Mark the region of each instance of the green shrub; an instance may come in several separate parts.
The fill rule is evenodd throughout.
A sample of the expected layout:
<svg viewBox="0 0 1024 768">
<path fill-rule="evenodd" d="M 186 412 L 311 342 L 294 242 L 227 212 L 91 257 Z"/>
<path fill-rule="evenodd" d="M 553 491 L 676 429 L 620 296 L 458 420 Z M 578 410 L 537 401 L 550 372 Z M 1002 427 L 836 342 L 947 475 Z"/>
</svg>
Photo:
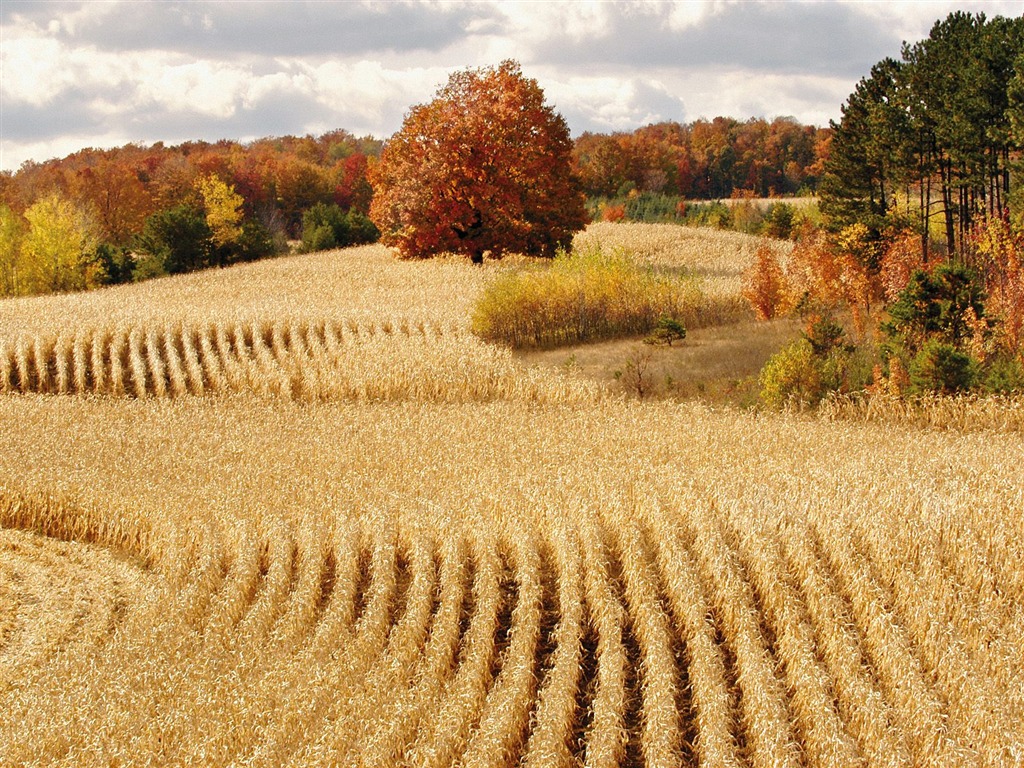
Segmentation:
<svg viewBox="0 0 1024 768">
<path fill-rule="evenodd" d="M 684 326 L 699 323 L 705 300 L 694 278 L 659 273 L 649 266 L 637 262 L 621 249 L 608 252 L 596 247 L 582 252 L 560 253 L 551 262 L 503 272 L 487 285 L 473 312 L 472 325 L 474 332 L 485 340 L 517 347 L 551 347 L 613 337 L 650 333 L 664 316 Z"/>
<path fill-rule="evenodd" d="M 990 392 L 1000 394 L 1008 394 L 1020 392 L 1024 392 L 1024 366 L 1018 358 L 999 358 L 988 364 L 984 378 L 984 388 Z"/>
<path fill-rule="evenodd" d="M 257 219 L 247 219 L 242 223 L 240 235 L 236 241 L 229 257 L 230 262 L 245 262 L 258 260 L 276 255 L 284 251 L 287 243 Z"/>
<path fill-rule="evenodd" d="M 778 202 L 771 205 L 768 210 L 762 223 L 761 233 L 769 237 L 781 239 L 789 239 L 793 232 L 796 219 L 796 210 L 792 204 Z"/>
<path fill-rule="evenodd" d="M 910 376 L 912 387 L 919 392 L 932 392 L 942 394 L 952 394 L 972 389 L 979 381 L 979 365 L 975 360 L 949 343 L 933 338 L 926 342 L 910 364 Z"/>
<path fill-rule="evenodd" d="M 161 210 L 148 217 L 140 234 L 136 239 L 135 248 L 141 253 L 160 263 L 146 269 L 146 274 L 178 274 L 213 266 L 213 251 L 214 247 L 211 230 L 202 211 L 192 206 L 184 205 L 170 209 Z M 137 280 L 140 275 L 136 269 Z"/>
<path fill-rule="evenodd" d="M 302 249 L 305 253 L 343 247 L 377 241 L 380 235 L 379 231 L 369 218 L 357 211 L 346 212 L 336 204 L 317 203 L 304 212 L 302 219 Z"/>
<path fill-rule="evenodd" d="M 672 317 L 662 316 L 657 322 L 653 330 L 649 336 L 644 339 L 644 343 L 651 345 L 664 345 L 671 346 L 674 341 L 681 341 L 685 339 L 686 335 L 686 328 L 682 323 Z"/>
<path fill-rule="evenodd" d="M 130 248 L 112 245 L 108 243 L 101 243 L 96 250 L 96 259 L 102 270 L 105 284 L 117 284 L 131 282 L 135 265 Z"/>
<path fill-rule="evenodd" d="M 679 221 L 678 209 L 680 197 L 673 195 L 658 194 L 649 192 L 626 198 L 624 205 L 625 218 L 630 221 L 650 223 L 670 223 Z"/>
<path fill-rule="evenodd" d="M 843 328 L 828 316 L 818 318 L 811 322 L 801 338 L 785 347 L 768 361 L 762 370 L 759 381 L 762 399 L 769 406 L 778 408 L 792 402 L 814 406 L 830 393 L 855 391 L 866 387 L 872 382 L 875 359 L 870 349 L 859 349 L 848 343 Z"/>
<path fill-rule="evenodd" d="M 688 204 L 685 209 L 685 224 L 692 226 L 703 226 L 721 229 L 729 229 L 732 225 L 732 212 L 729 206 L 717 200 L 716 202 Z"/>
<path fill-rule="evenodd" d="M 977 275 L 962 264 L 946 263 L 929 272 L 919 270 L 914 272 L 907 286 L 887 309 L 891 319 L 882 328 L 891 338 L 897 339 L 914 353 L 921 348 L 934 337 L 954 347 L 963 344 L 974 331 L 967 319 L 972 315 L 977 319 L 985 318 L 984 292 Z"/>
</svg>

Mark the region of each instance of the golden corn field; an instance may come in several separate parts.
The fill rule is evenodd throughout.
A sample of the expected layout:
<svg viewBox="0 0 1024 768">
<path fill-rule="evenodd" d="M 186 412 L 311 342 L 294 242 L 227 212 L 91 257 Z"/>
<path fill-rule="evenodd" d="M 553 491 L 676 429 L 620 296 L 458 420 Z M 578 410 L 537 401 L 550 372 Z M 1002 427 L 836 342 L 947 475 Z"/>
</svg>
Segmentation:
<svg viewBox="0 0 1024 768">
<path fill-rule="evenodd" d="M 816 418 L 623 399 L 559 370 L 530 368 L 467 333 L 468 311 L 489 273 L 457 262 L 398 263 L 373 247 L 272 262 L 93 294 L 0 302 L 0 765 L 405 766 L 1024 766 L 1024 441 L 1017 432 L 944 430 L 878 418 Z M 734 251 L 732 267 L 710 238 L 706 262 L 737 273 L 752 252 Z"/>
</svg>

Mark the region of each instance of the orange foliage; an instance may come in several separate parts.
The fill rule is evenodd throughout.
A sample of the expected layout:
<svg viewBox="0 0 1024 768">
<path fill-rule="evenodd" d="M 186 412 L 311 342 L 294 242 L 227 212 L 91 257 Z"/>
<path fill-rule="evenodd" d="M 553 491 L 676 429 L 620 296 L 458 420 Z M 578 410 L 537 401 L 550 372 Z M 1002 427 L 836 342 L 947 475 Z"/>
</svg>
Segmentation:
<svg viewBox="0 0 1024 768">
<path fill-rule="evenodd" d="M 314 204 L 334 202 L 366 212 L 372 192 L 366 179 L 367 167 L 379 152 L 381 141 L 367 137 L 359 139 L 343 130 L 315 136 L 260 139 L 247 145 L 226 140 L 213 143 L 194 141 L 171 147 L 158 143 L 148 148 L 130 144 L 110 150 L 87 149 L 43 163 L 26 162 L 16 173 L 0 175 L 0 202 L 20 214 L 37 201 L 56 191 L 95 213 L 102 241 L 114 245 L 126 245 L 142 228 L 147 217 L 156 211 L 186 205 L 199 206 L 203 203 L 196 186 L 199 179 L 216 176 L 242 196 L 245 216 L 258 216 L 265 222 L 284 220 L 297 237 L 303 211 Z"/>
<path fill-rule="evenodd" d="M 744 274 L 743 296 L 750 302 L 759 320 L 768 320 L 784 314 L 790 308 L 789 293 L 785 276 L 776 256 L 770 247 L 766 244 L 758 247 L 752 265 Z"/>
<path fill-rule="evenodd" d="M 887 302 L 895 301 L 899 295 L 907 286 L 913 273 L 919 270 L 927 270 L 928 266 L 923 259 L 920 236 L 911 231 L 907 230 L 895 235 L 891 238 L 882 255 L 879 276 L 883 292 Z"/>
<path fill-rule="evenodd" d="M 808 229 L 803 232 L 792 253 L 791 260 L 790 279 L 798 296 L 805 296 L 828 307 L 844 307 L 850 311 L 856 332 L 862 335 L 865 331 L 872 302 L 878 289 L 869 272 L 865 257 L 866 228 L 861 225 L 852 225 L 836 235 Z"/>
<path fill-rule="evenodd" d="M 70 195 L 95 211 L 100 229 L 101 240 L 117 245 L 126 245 L 133 235 L 141 230 L 147 216 L 156 211 L 152 196 L 139 178 L 139 174 L 134 168 L 122 161 L 104 158 L 94 165 L 81 169 L 72 178 L 70 184 Z"/>
<path fill-rule="evenodd" d="M 523 77 L 518 64 L 508 60 L 497 67 L 456 72 L 430 103 L 412 108 L 401 128 L 388 142 L 370 178 L 375 191 L 370 213 L 386 244 L 397 247 L 402 256 L 420 258 L 443 252 L 465 254 L 480 262 L 487 251 L 499 257 L 504 251 L 553 256 L 557 247 L 569 245 L 571 238 L 587 221 L 583 195 L 571 168 L 572 145 L 565 120 L 544 102 L 544 94 L 535 80 Z"/>
<path fill-rule="evenodd" d="M 1024 234 L 1014 232 L 1004 219 L 991 219 L 977 226 L 972 238 L 977 265 L 982 276 L 987 294 L 986 309 L 988 315 L 999 319 L 999 343 L 1004 351 L 1023 356 L 1022 345 L 1024 341 Z"/>
<path fill-rule="evenodd" d="M 614 222 L 625 220 L 625 206 L 622 204 L 607 204 L 601 210 L 601 218 L 603 221 Z"/>
</svg>

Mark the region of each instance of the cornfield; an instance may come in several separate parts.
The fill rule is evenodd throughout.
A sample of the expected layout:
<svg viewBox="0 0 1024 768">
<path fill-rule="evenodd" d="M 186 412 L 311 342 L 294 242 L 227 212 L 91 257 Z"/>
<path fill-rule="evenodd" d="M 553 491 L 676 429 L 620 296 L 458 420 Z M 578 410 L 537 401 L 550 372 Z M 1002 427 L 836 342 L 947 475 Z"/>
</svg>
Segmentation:
<svg viewBox="0 0 1024 768">
<path fill-rule="evenodd" d="M 570 390 L 587 399 L 598 394 L 581 381 L 567 382 L 542 371 L 517 369 L 508 350 L 486 345 L 459 328 L 408 323 L 405 319 L 378 323 L 284 321 L 151 326 L 141 324 L 75 332 L 54 337 L 22 337 L 7 343 L 0 341 L 0 393 L 91 394 L 138 398 L 240 393 L 309 401 L 327 399 L 380 401 L 410 399 L 426 401 L 565 398 Z"/>
<path fill-rule="evenodd" d="M 55 297 L 83 322 L 65 338 L 57 317 L 4 338 L 5 393 L 0 406 L 0 765 L 731 766 L 1024 766 L 1024 495 L 1024 445 L 1016 434 L 926 430 L 872 420 L 814 420 L 795 414 L 759 415 L 688 404 L 624 401 L 557 372 L 527 369 L 473 338 L 437 304 L 337 307 L 317 313 L 313 304 L 254 321 L 255 300 L 232 317 L 226 305 L 176 306 L 105 319 L 83 304 L 100 298 Z M 481 284 L 469 267 L 459 290 L 472 294 Z M 431 390 L 388 382 L 431 381 Z M 460 276 L 460 264 L 433 265 Z M 207 280 L 235 280 L 230 269 Z"/>
</svg>

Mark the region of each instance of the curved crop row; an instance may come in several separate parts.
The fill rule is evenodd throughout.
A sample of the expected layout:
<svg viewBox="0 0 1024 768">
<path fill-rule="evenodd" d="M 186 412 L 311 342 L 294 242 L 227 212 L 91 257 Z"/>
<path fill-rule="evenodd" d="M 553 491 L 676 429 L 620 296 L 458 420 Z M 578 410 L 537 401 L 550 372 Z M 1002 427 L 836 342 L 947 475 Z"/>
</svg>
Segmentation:
<svg viewBox="0 0 1024 768">
<path fill-rule="evenodd" d="M 459 329 L 402 321 L 363 324 L 353 321 L 213 323 L 202 325 L 139 325 L 80 330 L 51 337 L 42 336 L 0 340 L 0 393 L 89 394 L 132 398 L 197 396 L 211 394 L 246 393 L 300 400 L 326 400 L 459 402 L 504 399 L 554 400 L 592 398 L 595 392 L 581 382 L 564 380 L 555 374 L 521 370 L 507 351 L 485 344 Z"/>
<path fill-rule="evenodd" d="M 891 584 L 889 545 L 862 529 L 792 520 L 777 526 L 699 497 L 580 508 L 570 520 L 552 516 L 539 528 L 501 511 L 492 526 L 453 517 L 443 526 L 381 510 L 355 521 L 298 520 L 258 511 L 250 522 L 198 526 L 150 569 L 114 537 L 77 537 L 74 525 L 63 531 L 64 541 L 12 527 L 55 533 L 59 504 L 52 500 L 46 514 L 15 513 L 8 499 L 0 536 L 0 705 L 13 716 L 0 725 L 0 750 L 13 762 L 70 764 L 97 746 L 95 733 L 35 717 L 73 694 L 81 722 L 119 715 L 102 733 L 112 755 L 157 754 L 162 762 L 253 765 L 504 766 L 527 765 L 869 766 L 1014 764 L 1020 745 L 1010 735 L 1021 725 L 1012 695 L 1002 704 L 980 690 L 955 687 L 959 673 L 1008 693 L 1020 675 L 990 662 L 980 641 L 995 630 L 947 605 L 948 633 L 941 635 L 912 609 L 963 592 L 935 549 L 922 549 L 906 584 Z M 1012 638 L 1005 637 L 993 661 L 1013 661 Z M 121 705 L 103 701 L 114 689 L 127 698 Z"/>
</svg>

